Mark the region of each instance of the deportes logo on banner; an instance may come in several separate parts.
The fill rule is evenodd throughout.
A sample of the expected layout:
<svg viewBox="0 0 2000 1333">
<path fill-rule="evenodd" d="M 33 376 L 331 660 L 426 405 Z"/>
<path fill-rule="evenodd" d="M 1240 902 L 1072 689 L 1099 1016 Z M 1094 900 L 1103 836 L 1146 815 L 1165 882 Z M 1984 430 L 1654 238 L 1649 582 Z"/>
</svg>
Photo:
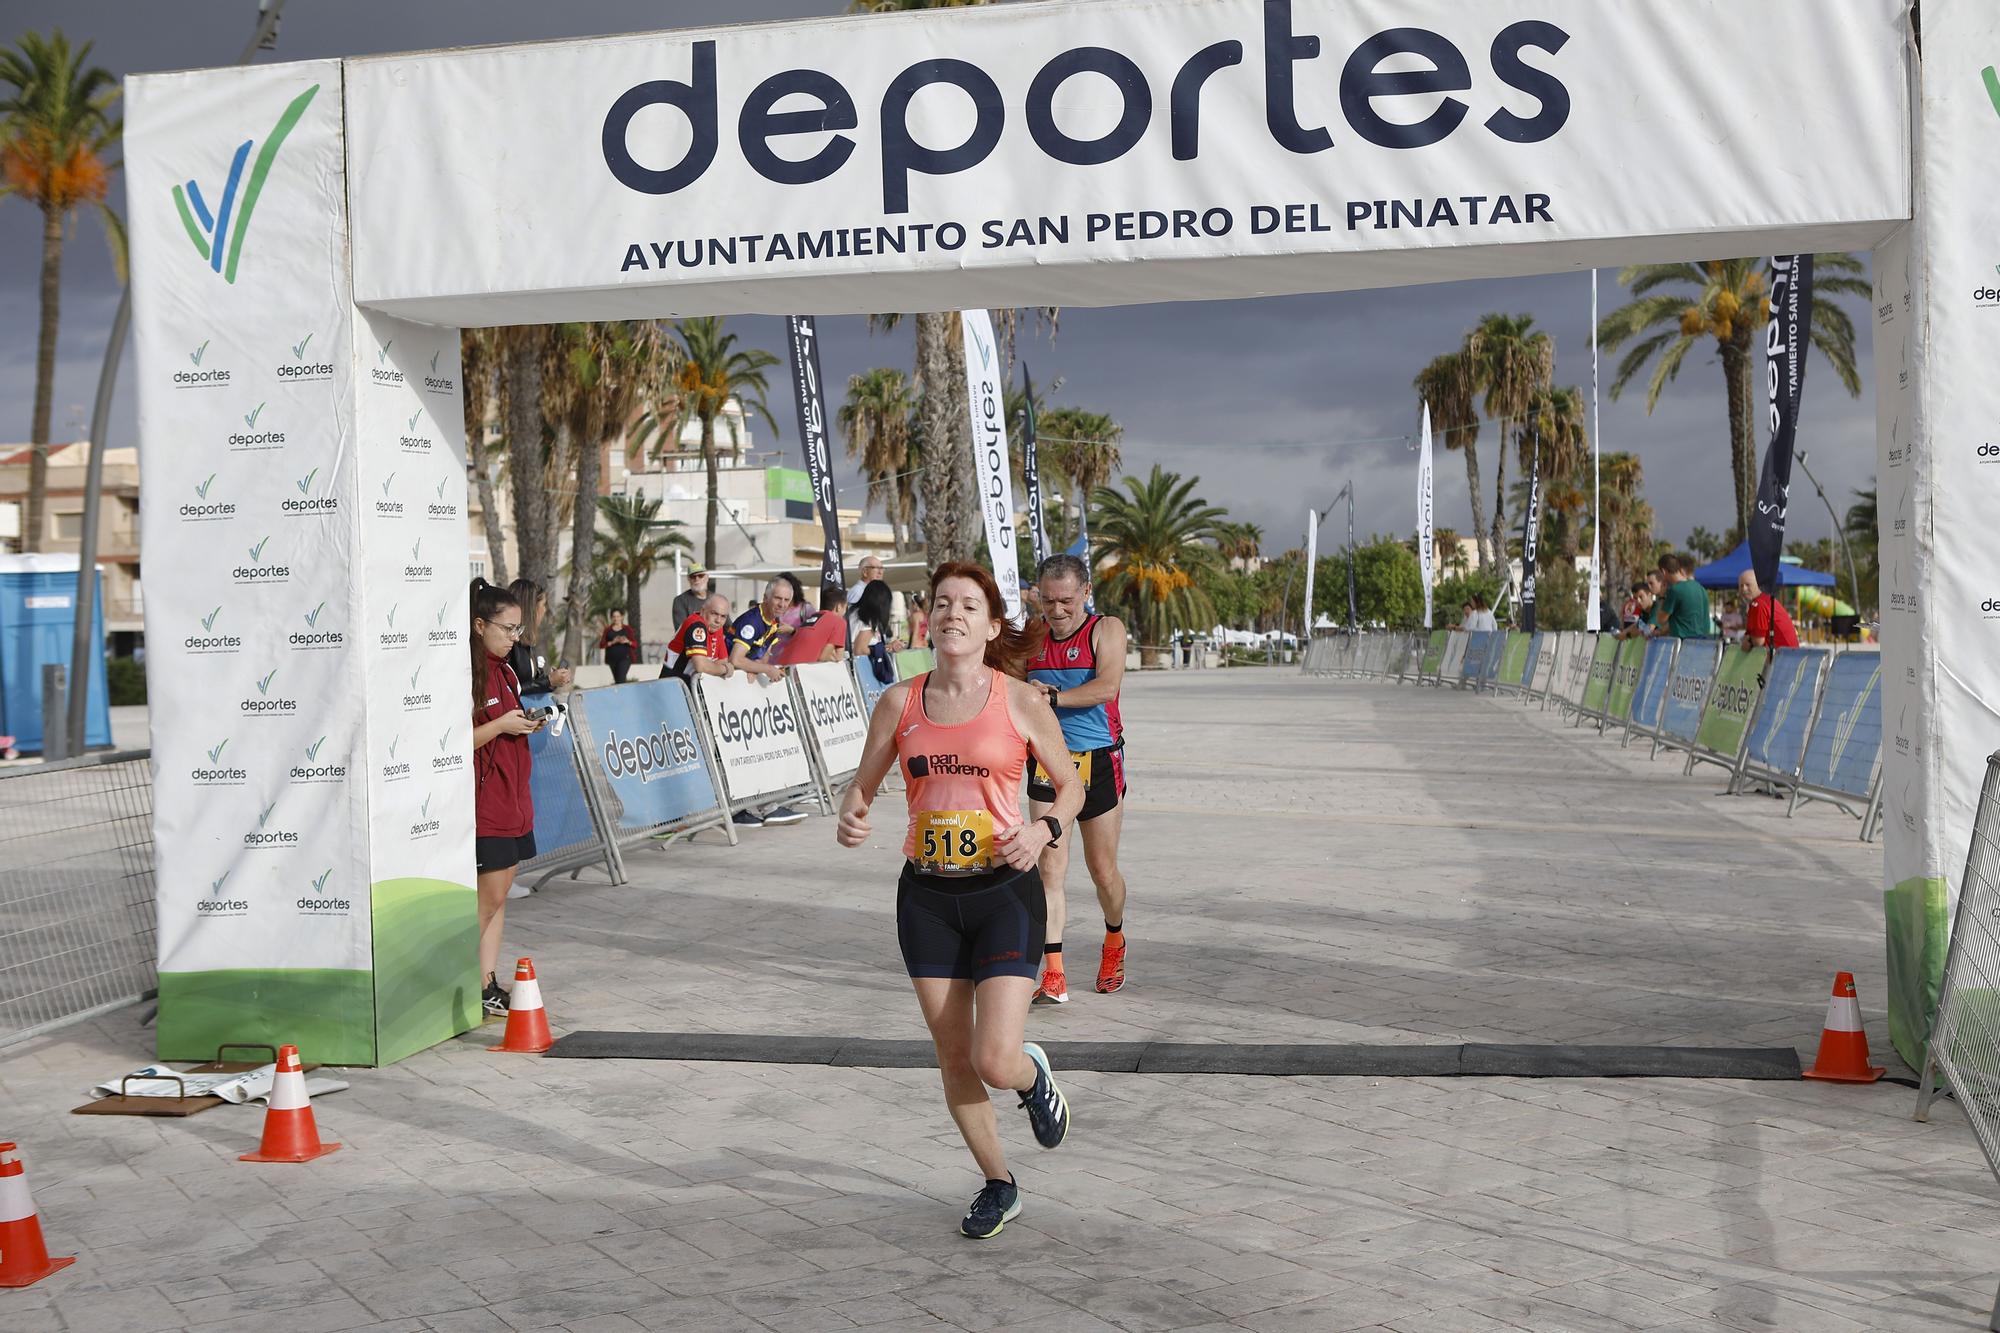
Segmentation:
<svg viewBox="0 0 2000 1333">
<path fill-rule="evenodd" d="M 810 786 L 812 777 L 795 706 L 789 691 L 779 686 L 768 686 L 740 674 L 726 678 L 704 675 L 697 678 L 696 691 L 720 757 L 727 796 L 733 801 Z"/>
<path fill-rule="evenodd" d="M 1760 475 L 1748 536 L 1752 564 L 1762 595 L 1775 600 L 1786 524 L 1791 470 L 1801 402 L 1803 373 L 1812 317 L 1813 256 L 1809 253 L 1772 257 L 1772 310 L 1765 337 L 1769 442 Z"/>
<path fill-rule="evenodd" d="M 573 693 L 571 698 L 591 747 L 584 761 L 596 765 L 614 799 L 613 817 L 622 831 L 632 832 L 678 821 L 718 806 L 717 794 L 702 761 L 700 741 L 685 686 L 676 678 Z"/>
<path fill-rule="evenodd" d="M 831 470 L 816 329 L 811 316 L 790 316 L 787 321 L 790 358 L 800 434 L 812 491 L 823 529 L 822 588 L 844 588 L 843 561 L 834 478 Z"/>
<path fill-rule="evenodd" d="M 1025 401 L 1023 425 L 1023 476 L 1027 499 L 1031 553 L 1037 570 L 1051 552 L 1044 519 L 1042 494 L 1039 477 L 1036 410 L 1032 380 L 1024 361 L 1023 366 L 1024 397 Z"/>
<path fill-rule="evenodd" d="M 799 687 L 806 719 L 826 772 L 830 777 L 849 773 L 859 768 L 870 716 L 863 706 L 853 673 L 845 662 L 809 663 L 792 668 L 790 674 Z"/>
</svg>

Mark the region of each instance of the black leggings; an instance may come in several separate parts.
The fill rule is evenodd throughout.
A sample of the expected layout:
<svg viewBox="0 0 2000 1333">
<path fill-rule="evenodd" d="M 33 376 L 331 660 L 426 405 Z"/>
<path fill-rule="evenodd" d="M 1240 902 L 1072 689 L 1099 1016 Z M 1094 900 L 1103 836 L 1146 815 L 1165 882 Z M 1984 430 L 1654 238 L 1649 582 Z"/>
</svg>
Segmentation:
<svg viewBox="0 0 2000 1333">
<path fill-rule="evenodd" d="M 998 976 L 1038 977 L 1042 957 L 1047 908 L 1044 889 L 1038 871 L 1006 869 L 976 876 L 951 878 L 920 874 L 906 863 L 898 885 L 897 926 L 902 951 L 909 976 L 983 980 Z"/>
</svg>

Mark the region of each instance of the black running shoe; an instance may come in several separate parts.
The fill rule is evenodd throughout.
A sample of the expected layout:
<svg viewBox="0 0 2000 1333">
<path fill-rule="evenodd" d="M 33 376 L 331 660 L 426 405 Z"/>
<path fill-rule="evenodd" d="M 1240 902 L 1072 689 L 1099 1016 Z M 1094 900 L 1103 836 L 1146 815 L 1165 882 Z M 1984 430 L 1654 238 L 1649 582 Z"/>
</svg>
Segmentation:
<svg viewBox="0 0 2000 1333">
<path fill-rule="evenodd" d="M 1044 1149 L 1055 1149 L 1064 1141 L 1070 1124 L 1070 1112 L 1066 1099 L 1053 1079 L 1048 1059 L 1042 1048 L 1034 1042 L 1024 1043 L 1024 1051 L 1038 1068 L 1034 1087 L 1020 1094 L 1020 1103 L 1028 1112 L 1035 1137 Z"/>
<path fill-rule="evenodd" d="M 497 980 L 489 980 L 482 993 L 482 1007 L 487 1016 L 503 1017 L 509 1013 L 509 998 L 507 992 L 497 984 Z"/>
<path fill-rule="evenodd" d="M 1018 1188 L 1011 1177 L 1007 1181 L 989 1180 L 972 1202 L 961 1224 L 961 1233 L 970 1238 L 985 1239 L 998 1234 L 1007 1222 L 1019 1215 L 1021 1206 Z"/>
</svg>

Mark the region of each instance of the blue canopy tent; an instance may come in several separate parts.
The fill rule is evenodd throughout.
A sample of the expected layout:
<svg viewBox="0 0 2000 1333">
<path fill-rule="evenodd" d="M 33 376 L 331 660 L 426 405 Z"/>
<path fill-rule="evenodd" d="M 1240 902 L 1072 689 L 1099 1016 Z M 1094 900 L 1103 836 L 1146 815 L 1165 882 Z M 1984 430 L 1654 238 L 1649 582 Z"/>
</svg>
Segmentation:
<svg viewBox="0 0 2000 1333">
<path fill-rule="evenodd" d="M 1712 590 L 1735 588 L 1742 571 L 1751 568 L 1752 562 L 1747 539 L 1728 554 L 1694 570 L 1693 579 L 1703 587 Z M 1782 587 L 1804 587 L 1833 588 L 1837 583 L 1834 575 L 1805 568 L 1788 557 L 1780 563 L 1778 583 Z"/>
</svg>

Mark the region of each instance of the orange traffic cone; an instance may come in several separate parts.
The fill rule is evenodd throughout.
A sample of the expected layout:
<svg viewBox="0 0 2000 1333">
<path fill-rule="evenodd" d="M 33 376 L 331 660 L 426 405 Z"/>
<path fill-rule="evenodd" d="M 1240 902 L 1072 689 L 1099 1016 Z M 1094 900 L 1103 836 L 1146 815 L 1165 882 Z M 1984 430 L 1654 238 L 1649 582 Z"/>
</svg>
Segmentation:
<svg viewBox="0 0 2000 1333">
<path fill-rule="evenodd" d="M 277 1163 L 303 1163 L 331 1153 L 342 1147 L 339 1143 L 324 1143 L 319 1139 L 297 1047 L 285 1044 L 280 1049 L 260 1145 L 257 1152 L 240 1156 L 241 1161 Z"/>
<path fill-rule="evenodd" d="M 30 1194 L 16 1143 L 0 1141 L 0 1288 L 16 1288 L 29 1286 L 74 1263 L 75 1257 L 52 1257 L 48 1255 L 34 1204 Z"/>
<path fill-rule="evenodd" d="M 1869 1065 L 1870 1055 L 1852 974 L 1844 971 L 1836 974 L 1821 1038 L 1813 1068 L 1804 1073 L 1805 1078 L 1856 1083 L 1871 1083 L 1883 1077 L 1886 1069 Z"/>
<path fill-rule="evenodd" d="M 549 1050 L 553 1042 L 532 960 L 524 957 L 518 960 L 515 982 L 509 994 L 509 1013 L 502 1044 L 488 1048 L 493 1051 L 519 1053 L 541 1053 Z"/>
</svg>

